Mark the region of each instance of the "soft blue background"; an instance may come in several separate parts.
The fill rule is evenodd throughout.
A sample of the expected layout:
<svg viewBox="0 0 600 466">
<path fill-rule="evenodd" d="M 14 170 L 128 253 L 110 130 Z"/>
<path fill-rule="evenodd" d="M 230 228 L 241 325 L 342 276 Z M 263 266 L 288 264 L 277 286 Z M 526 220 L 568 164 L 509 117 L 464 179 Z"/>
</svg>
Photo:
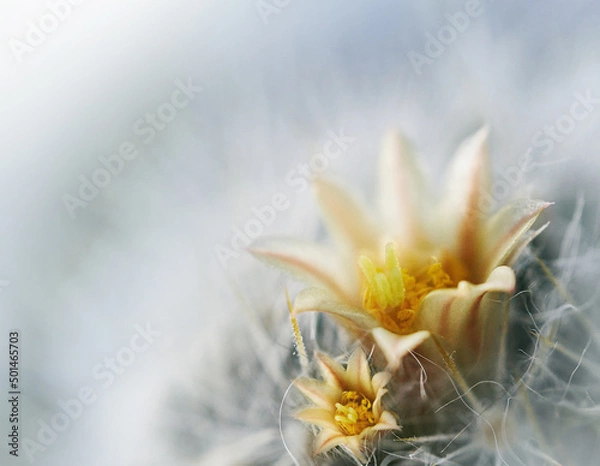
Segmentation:
<svg viewBox="0 0 600 466">
<path fill-rule="evenodd" d="M 296 193 L 283 182 L 287 173 L 321 148 L 329 132 L 342 128 L 357 140 L 327 171 L 365 189 L 368 196 L 375 180 L 374 162 L 384 130 L 399 127 L 413 140 L 431 174 L 437 177 L 460 140 L 486 122 L 490 127 L 493 162 L 497 177 L 529 148 L 535 133 L 569 111 L 576 92 L 600 95 L 600 7 L 596 1 L 481 1 L 482 13 L 418 76 L 406 55 L 411 50 L 422 53 L 429 33 L 436 35 L 448 21 L 445 15 L 464 10 L 465 1 L 438 1 L 294 0 L 264 22 L 253 0 L 226 1 L 156 0 L 123 2 L 89 0 L 77 6 L 40 47 L 18 64 L 9 46 L 10 37 L 23 40 L 29 21 L 37 22 L 47 11 L 46 2 L 6 0 L 0 6 L 0 279 L 9 282 L 0 293 L 0 345 L 8 328 L 22 330 L 22 434 L 34 439 L 40 419 L 47 422 L 58 409 L 56 401 L 71 398 L 83 385 L 97 388 L 98 398 L 38 459 L 37 465 L 165 464 L 153 458 L 170 455 L 154 434 L 163 397 L 173 383 L 185 384 L 196 354 L 218 337 L 218 328 L 240 312 L 228 280 L 242 276 L 252 263 L 244 256 L 222 268 L 214 255 L 216 244 L 228 245 L 234 229 L 252 218 L 252 208 L 266 204 L 276 192 L 287 192 L 292 204 L 263 233 L 287 233 L 309 237 L 318 231 L 311 192 Z M 515 192 L 556 201 L 555 225 L 564 225 L 578 193 L 586 195 L 585 221 L 592 238 L 597 238 L 600 109 L 593 110 L 550 154 L 532 153 L 538 167 L 525 175 Z M 94 200 L 71 219 L 61 198 L 76 193 L 79 175 L 89 176 L 99 165 L 98 160 L 133 138 L 141 153 Z M 150 145 L 132 137 L 132 123 L 170 98 L 176 80 L 190 78 L 204 89 Z M 162 335 L 105 391 L 92 376 L 94 365 L 129 343 L 136 324 L 150 322 Z M 1 464 L 8 464 L 4 442 L 0 444 Z"/>
</svg>

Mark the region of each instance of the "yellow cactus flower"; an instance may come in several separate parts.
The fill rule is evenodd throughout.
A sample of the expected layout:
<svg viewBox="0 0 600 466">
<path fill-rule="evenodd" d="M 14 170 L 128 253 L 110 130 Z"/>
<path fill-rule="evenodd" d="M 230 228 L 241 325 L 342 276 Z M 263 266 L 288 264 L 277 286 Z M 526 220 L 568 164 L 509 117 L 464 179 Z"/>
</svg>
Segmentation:
<svg viewBox="0 0 600 466">
<path fill-rule="evenodd" d="M 316 181 L 316 192 L 328 227 L 337 244 L 333 251 L 319 245 L 292 240 L 269 240 L 250 249 L 256 256 L 309 281 L 313 286 L 300 292 L 294 302 L 294 312 L 318 311 L 331 314 L 354 335 L 362 339 L 368 334 L 387 357 L 391 366 L 397 366 L 399 359 L 395 353 L 416 340 L 425 341 L 431 334 L 452 353 L 459 364 L 472 366 L 496 349 L 506 302 L 515 289 L 515 276 L 511 266 L 522 250 L 543 228 L 529 231 L 539 215 L 550 204 L 542 201 L 518 200 L 508 204 L 492 215 L 479 208 L 480 201 L 488 196 L 490 172 L 487 154 L 487 129 L 483 128 L 463 143 L 452 160 L 440 202 L 432 202 L 415 158 L 403 138 L 393 133 L 385 139 L 381 158 L 379 187 L 380 209 L 376 218 L 347 191 L 328 181 Z M 410 342 L 400 341 L 411 336 Z"/>
<path fill-rule="evenodd" d="M 298 419 L 322 428 L 315 440 L 315 454 L 321 454 L 337 446 L 342 446 L 351 452 L 364 463 L 366 460 L 365 453 L 369 448 L 369 444 L 380 432 L 400 429 L 394 416 L 382 408 L 382 397 L 387 391 L 384 387 L 390 380 L 391 374 L 387 372 L 379 372 L 372 377 L 365 353 L 359 347 L 351 356 L 345 369 L 338 363 L 326 355 L 317 354 L 317 360 L 323 380 L 304 378 L 296 379 L 295 385 L 315 406 L 302 409 L 294 416 Z"/>
</svg>

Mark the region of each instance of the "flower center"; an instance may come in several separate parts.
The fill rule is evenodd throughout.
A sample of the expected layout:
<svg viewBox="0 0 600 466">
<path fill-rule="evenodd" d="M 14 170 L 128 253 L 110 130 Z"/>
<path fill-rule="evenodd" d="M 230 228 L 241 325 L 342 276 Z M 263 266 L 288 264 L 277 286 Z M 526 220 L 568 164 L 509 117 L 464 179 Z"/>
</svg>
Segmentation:
<svg viewBox="0 0 600 466">
<path fill-rule="evenodd" d="M 360 434 L 365 428 L 373 426 L 376 424 L 371 401 L 362 394 L 356 391 L 343 391 L 340 401 L 335 404 L 336 409 L 336 413 L 334 417 L 337 425 L 344 434 L 350 436 Z"/>
<path fill-rule="evenodd" d="M 454 283 L 439 261 L 435 260 L 412 275 L 402 269 L 399 264 L 395 248 L 392 243 L 387 243 L 385 250 L 385 267 L 379 269 L 368 256 L 361 256 L 357 262 L 365 278 L 363 297 L 363 307 L 374 315 L 384 328 L 398 334 L 411 333 L 421 303 L 427 294 L 436 289 L 455 287 Z"/>
</svg>

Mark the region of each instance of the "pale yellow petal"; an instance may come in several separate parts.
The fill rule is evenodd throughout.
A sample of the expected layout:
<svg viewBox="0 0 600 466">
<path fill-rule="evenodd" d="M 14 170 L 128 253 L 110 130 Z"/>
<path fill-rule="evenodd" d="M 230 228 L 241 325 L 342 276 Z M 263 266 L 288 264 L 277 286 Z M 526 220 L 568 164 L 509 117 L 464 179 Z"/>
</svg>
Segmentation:
<svg viewBox="0 0 600 466">
<path fill-rule="evenodd" d="M 471 270 L 477 270 L 477 247 L 481 233 L 483 213 L 480 208 L 479 203 L 482 196 L 488 193 L 490 185 L 490 170 L 487 151 L 487 141 L 488 131 L 487 127 L 483 127 L 459 146 L 447 174 L 445 191 L 440 214 L 446 228 L 442 231 L 451 241 L 451 247 L 455 248 L 457 257 Z M 474 276 L 467 279 L 475 280 Z"/>
<path fill-rule="evenodd" d="M 426 192 L 424 179 L 413 152 L 405 138 L 399 133 L 390 131 L 384 139 L 380 158 L 379 173 L 379 194 L 380 210 L 384 221 L 395 238 L 403 245 L 414 245 L 422 234 L 423 226 L 421 220 L 421 215 L 426 209 L 425 196 Z"/>
<path fill-rule="evenodd" d="M 374 415 L 376 419 L 381 415 L 382 399 L 382 398 L 388 391 L 382 388 L 377 391 L 375 399 L 373 401 L 372 406 L 372 410 Z"/>
<path fill-rule="evenodd" d="M 386 358 L 388 362 L 388 366 L 392 371 L 398 368 L 403 357 L 413 350 L 430 337 L 429 331 L 418 331 L 414 333 L 406 335 L 399 335 L 391 332 L 381 327 L 378 327 L 371 331 L 375 342 Z"/>
<path fill-rule="evenodd" d="M 355 436 L 346 437 L 344 441 L 340 443 L 361 461 L 361 463 L 366 463 L 367 458 L 363 450 L 365 449 L 365 443 L 363 440 L 364 436 L 355 435 Z"/>
<path fill-rule="evenodd" d="M 498 322 L 502 318 L 506 296 L 512 293 L 515 287 L 515 276 L 512 269 L 504 265 L 493 270 L 486 282 L 478 285 L 474 285 L 465 281 L 460 282 L 457 288 L 451 289 L 436 290 L 427 295 L 421 305 L 416 324 L 420 328 L 426 329 L 434 334 L 438 335 L 451 344 L 452 350 L 457 349 L 477 355 L 485 343 L 483 339 L 483 332 L 491 322 Z"/>
<path fill-rule="evenodd" d="M 380 325 L 378 321 L 362 308 L 342 303 L 333 296 L 322 289 L 318 288 L 308 288 L 300 292 L 297 296 L 294 302 L 294 313 L 299 313 L 313 311 L 324 312 L 342 320 L 346 324 L 358 329 L 370 330 L 370 329 Z"/>
<path fill-rule="evenodd" d="M 483 249 L 486 255 L 486 262 L 490 271 L 498 265 L 505 264 L 516 249 L 524 247 L 527 243 L 523 244 L 522 240 L 525 234 L 532 226 L 542 211 L 553 203 L 534 200 L 519 200 L 510 203 L 504 207 L 487 221 L 485 227 L 483 240 L 485 245 Z M 534 238 L 530 236 L 525 238 L 529 241 Z"/>
<path fill-rule="evenodd" d="M 319 454 L 324 453 L 341 444 L 346 444 L 348 437 L 343 434 L 338 430 L 324 429 L 319 433 L 315 439 L 315 455 Z"/>
<path fill-rule="evenodd" d="M 513 264 L 518 259 L 525 248 L 539 235 L 549 226 L 550 222 L 547 222 L 539 228 L 534 230 L 530 230 L 524 233 L 519 239 L 515 245 L 505 257 L 502 261 L 502 263 L 509 265 Z"/>
<path fill-rule="evenodd" d="M 376 425 L 371 428 L 376 431 L 391 430 L 399 430 L 401 429 L 397 422 L 396 418 L 388 411 L 384 411 L 380 416 L 378 421 Z"/>
<path fill-rule="evenodd" d="M 302 393 L 305 396 L 318 407 L 328 410 L 332 408 L 341 396 L 341 389 L 329 385 L 323 381 L 307 378 L 300 378 L 295 380 L 294 384 Z"/>
<path fill-rule="evenodd" d="M 378 250 L 380 234 L 373 221 L 367 213 L 367 209 L 351 194 L 343 188 L 327 180 L 319 179 L 314 184 L 315 191 L 328 229 L 338 244 L 343 247 L 356 251 L 361 250 Z"/>
<path fill-rule="evenodd" d="M 317 362 L 324 380 L 330 385 L 335 386 L 343 390 L 344 388 L 345 374 L 346 372 L 342 365 L 325 354 L 317 353 L 316 356 Z"/>
<path fill-rule="evenodd" d="M 363 394 L 368 398 L 372 400 L 375 395 L 372 390 L 370 370 L 366 355 L 361 348 L 357 348 L 350 357 L 347 365 L 346 374 L 346 380 L 348 389 L 355 390 Z"/>
<path fill-rule="evenodd" d="M 347 270 L 341 262 L 338 255 L 332 250 L 319 245 L 289 238 L 274 238 L 266 240 L 262 240 L 253 245 L 249 250 L 254 256 L 261 260 L 286 271 L 292 275 L 313 285 L 325 287 L 342 300 L 349 300 L 350 290 L 356 285 L 353 274 L 347 274 Z"/>
<path fill-rule="evenodd" d="M 313 407 L 305 408 L 293 415 L 295 418 L 304 422 L 318 426 L 327 429 L 335 431 L 338 427 L 333 417 L 332 411 L 321 408 Z"/>
<path fill-rule="evenodd" d="M 388 384 L 391 379 L 392 375 L 391 373 L 386 371 L 382 371 L 374 375 L 372 379 L 372 388 L 374 393 L 376 394 L 384 387 Z"/>
</svg>

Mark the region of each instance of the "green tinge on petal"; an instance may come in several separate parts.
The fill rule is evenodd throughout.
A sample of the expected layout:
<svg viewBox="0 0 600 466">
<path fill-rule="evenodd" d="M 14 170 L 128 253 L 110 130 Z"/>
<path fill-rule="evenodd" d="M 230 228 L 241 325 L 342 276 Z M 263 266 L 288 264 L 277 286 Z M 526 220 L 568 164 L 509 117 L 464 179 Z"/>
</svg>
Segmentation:
<svg viewBox="0 0 600 466">
<path fill-rule="evenodd" d="M 366 311 L 360 308 L 341 303 L 336 297 L 319 288 L 308 288 L 300 292 L 295 299 L 293 313 L 299 313 L 312 311 L 323 312 L 341 319 L 345 324 L 351 324 L 354 329 L 360 329 L 369 330 L 380 325 L 378 321 Z"/>
</svg>

